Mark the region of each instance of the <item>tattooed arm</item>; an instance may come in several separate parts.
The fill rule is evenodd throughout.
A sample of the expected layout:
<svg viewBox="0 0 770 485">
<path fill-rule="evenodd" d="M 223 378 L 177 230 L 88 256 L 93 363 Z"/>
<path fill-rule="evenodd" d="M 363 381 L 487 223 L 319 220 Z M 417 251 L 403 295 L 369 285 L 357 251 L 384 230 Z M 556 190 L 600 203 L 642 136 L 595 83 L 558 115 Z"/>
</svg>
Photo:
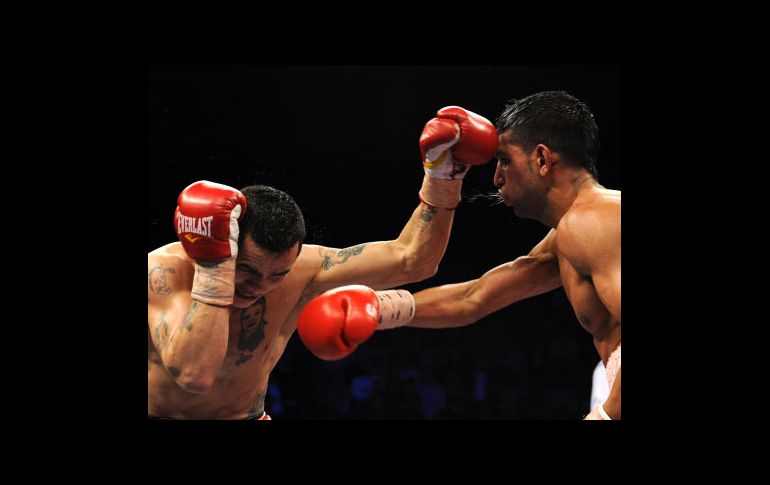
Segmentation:
<svg viewBox="0 0 770 485">
<path fill-rule="evenodd" d="M 148 321 L 152 340 L 168 373 L 183 390 L 197 394 L 209 392 L 227 352 L 229 307 L 217 306 L 191 300 L 192 269 L 177 258 L 161 255 L 149 254 L 148 259 Z"/>
<path fill-rule="evenodd" d="M 363 284 L 376 289 L 388 288 L 429 278 L 435 274 L 446 249 L 453 219 L 454 211 L 436 208 L 421 202 L 396 240 L 360 244 L 344 249 L 336 249 L 310 245 L 303 246 L 303 252 L 307 251 L 310 262 L 317 270 L 305 294 L 316 293 L 339 286 L 350 284 Z"/>
</svg>

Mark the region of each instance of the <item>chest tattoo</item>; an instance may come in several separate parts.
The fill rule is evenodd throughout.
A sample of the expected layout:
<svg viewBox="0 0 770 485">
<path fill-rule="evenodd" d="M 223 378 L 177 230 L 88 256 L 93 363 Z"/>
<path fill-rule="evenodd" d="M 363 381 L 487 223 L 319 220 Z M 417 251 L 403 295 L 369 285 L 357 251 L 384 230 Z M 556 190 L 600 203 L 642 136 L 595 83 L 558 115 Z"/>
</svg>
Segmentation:
<svg viewBox="0 0 770 485">
<path fill-rule="evenodd" d="M 241 327 L 238 336 L 237 346 L 241 353 L 235 364 L 239 365 L 251 359 L 254 351 L 265 338 L 265 333 L 264 328 L 268 322 L 263 318 L 266 312 L 266 300 L 263 296 L 251 306 L 243 311 L 240 318 L 240 323 Z"/>
</svg>

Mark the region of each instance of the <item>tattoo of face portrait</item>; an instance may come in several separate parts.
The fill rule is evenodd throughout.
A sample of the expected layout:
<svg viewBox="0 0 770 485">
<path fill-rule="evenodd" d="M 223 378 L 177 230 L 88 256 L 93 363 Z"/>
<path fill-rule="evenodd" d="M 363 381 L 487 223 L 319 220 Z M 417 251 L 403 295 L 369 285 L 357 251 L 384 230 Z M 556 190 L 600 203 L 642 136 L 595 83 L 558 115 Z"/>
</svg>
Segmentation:
<svg viewBox="0 0 770 485">
<path fill-rule="evenodd" d="M 161 264 L 149 270 L 148 277 L 148 284 L 150 290 L 157 294 L 169 294 L 171 291 L 166 279 L 166 273 L 170 273 L 174 274 L 175 270 L 172 268 L 164 268 L 162 264 Z"/>
<path fill-rule="evenodd" d="M 264 328 L 268 322 L 263 318 L 266 310 L 266 299 L 264 296 L 248 308 L 244 310 L 241 315 L 241 329 L 238 336 L 238 349 L 242 351 L 236 362 L 237 366 L 251 359 L 253 352 L 265 338 Z"/>
<path fill-rule="evenodd" d="M 351 257 L 361 254 L 361 253 L 367 245 L 366 243 L 336 251 L 334 251 L 319 249 L 319 253 L 323 258 L 322 269 L 327 270 L 336 265 L 343 264 Z"/>
</svg>

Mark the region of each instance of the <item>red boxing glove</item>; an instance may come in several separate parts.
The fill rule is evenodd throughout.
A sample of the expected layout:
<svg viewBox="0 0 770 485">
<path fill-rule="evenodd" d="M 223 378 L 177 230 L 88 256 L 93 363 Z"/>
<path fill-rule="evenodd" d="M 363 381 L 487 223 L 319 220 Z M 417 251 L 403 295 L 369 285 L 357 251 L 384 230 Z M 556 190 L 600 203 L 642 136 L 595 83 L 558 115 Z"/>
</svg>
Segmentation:
<svg viewBox="0 0 770 485">
<path fill-rule="evenodd" d="M 331 361 L 341 359 L 351 354 L 359 344 L 370 338 L 377 326 L 380 318 L 380 309 L 379 302 L 374 290 L 362 285 L 350 285 L 329 290 L 316 297 L 305 306 L 299 315 L 297 328 L 300 338 L 308 349 L 319 358 Z"/>
<path fill-rule="evenodd" d="M 460 131 L 460 138 L 451 150 L 455 159 L 461 163 L 471 165 L 480 165 L 489 161 L 494 155 L 498 147 L 498 134 L 493 124 L 486 118 L 457 106 L 448 106 L 436 112 L 439 119 L 453 120 L 458 124 Z"/>
<path fill-rule="evenodd" d="M 235 267 L 238 250 L 239 227 L 238 222 L 244 216 L 247 205 L 245 197 L 240 191 L 225 185 L 204 181 L 200 181 L 192 184 L 182 191 L 178 198 L 178 204 L 174 218 L 176 232 L 187 254 L 196 261 L 191 298 L 202 303 L 219 306 L 227 306 L 232 304 L 235 290 Z"/>
<path fill-rule="evenodd" d="M 244 216 L 247 206 L 246 198 L 240 191 L 225 185 L 200 180 L 190 185 L 182 191 L 178 198 L 178 205 L 175 212 L 174 221 L 177 234 L 187 254 L 197 261 L 218 261 L 237 257 L 239 230 L 238 222 Z"/>
<path fill-rule="evenodd" d="M 431 119 L 425 126 L 420 138 L 420 149 L 426 174 L 420 193 L 421 200 L 430 206 L 453 209 L 461 202 L 461 180 L 467 172 L 470 165 L 484 164 L 494 156 L 498 146 L 498 136 L 494 125 L 484 117 L 456 106 L 450 106 L 438 110 L 436 118 Z"/>
<path fill-rule="evenodd" d="M 484 117 L 456 106 L 451 106 L 440 109 L 437 113 L 437 117 L 430 120 L 425 126 L 419 141 L 422 158 L 426 171 L 430 176 L 443 179 L 455 179 L 462 178 L 467 171 L 467 165 L 480 165 L 485 163 L 493 157 L 498 147 L 498 136 L 494 125 Z"/>
</svg>

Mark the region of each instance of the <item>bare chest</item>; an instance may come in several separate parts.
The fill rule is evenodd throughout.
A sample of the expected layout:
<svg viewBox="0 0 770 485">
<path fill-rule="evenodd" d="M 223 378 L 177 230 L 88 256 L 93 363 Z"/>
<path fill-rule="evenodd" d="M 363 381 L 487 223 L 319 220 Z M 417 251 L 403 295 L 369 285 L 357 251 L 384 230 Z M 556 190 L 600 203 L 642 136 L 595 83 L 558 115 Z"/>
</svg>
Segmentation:
<svg viewBox="0 0 770 485">
<path fill-rule="evenodd" d="M 606 330 L 611 317 L 605 306 L 599 298 L 591 278 L 579 273 L 566 258 L 559 257 L 559 270 L 564 290 L 580 323 L 588 332 L 597 337 Z"/>
<path fill-rule="evenodd" d="M 266 376 L 272 369 L 285 348 L 288 340 L 296 327 L 296 302 L 278 295 L 263 297 L 247 309 L 233 310 L 230 315 L 229 324 L 228 350 L 221 371 L 223 376 L 240 374 L 244 370 L 253 375 L 252 371 Z"/>
</svg>

